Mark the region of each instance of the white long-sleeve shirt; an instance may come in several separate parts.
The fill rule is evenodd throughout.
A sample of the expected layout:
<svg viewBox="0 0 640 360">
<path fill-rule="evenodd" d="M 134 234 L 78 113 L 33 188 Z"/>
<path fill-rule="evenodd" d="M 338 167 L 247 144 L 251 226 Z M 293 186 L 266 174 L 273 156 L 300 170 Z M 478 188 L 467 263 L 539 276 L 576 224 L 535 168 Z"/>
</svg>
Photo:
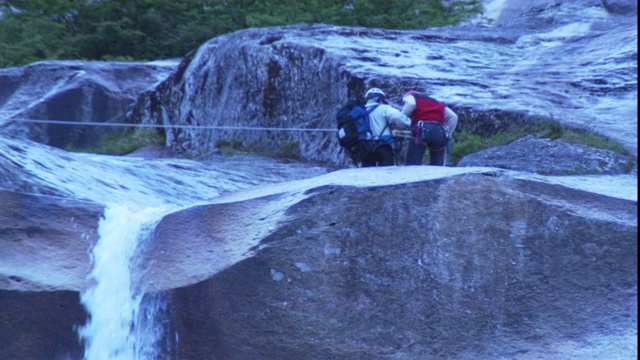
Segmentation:
<svg viewBox="0 0 640 360">
<path fill-rule="evenodd" d="M 369 114 L 371 129 L 374 137 L 380 137 L 384 135 L 392 136 L 392 128 L 409 128 L 411 125 L 411 119 L 397 109 L 387 104 L 380 104 L 375 99 L 371 99 L 364 105 L 368 109 L 372 106 L 378 105 L 376 109 Z M 386 126 L 388 122 L 389 126 Z"/>
</svg>

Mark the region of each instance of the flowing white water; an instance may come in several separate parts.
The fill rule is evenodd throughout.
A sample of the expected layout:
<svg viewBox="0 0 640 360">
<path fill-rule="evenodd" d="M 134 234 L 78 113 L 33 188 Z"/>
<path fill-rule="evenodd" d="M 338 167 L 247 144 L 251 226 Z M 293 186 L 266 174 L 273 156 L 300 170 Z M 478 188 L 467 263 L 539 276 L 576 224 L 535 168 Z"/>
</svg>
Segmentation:
<svg viewBox="0 0 640 360">
<path fill-rule="evenodd" d="M 93 267 L 90 275 L 93 285 L 81 294 L 81 301 L 91 316 L 88 322 L 79 329 L 79 334 L 85 345 L 84 360 L 118 359 L 127 360 L 155 358 L 155 344 L 163 334 L 163 329 L 157 326 L 154 320 L 155 311 L 149 312 L 140 306 L 144 295 L 136 289 L 132 280 L 132 274 L 135 270 L 131 265 L 137 246 L 153 229 L 157 221 L 171 209 L 166 207 L 139 209 L 126 205 L 108 205 L 99 227 L 99 242 L 93 247 L 91 256 Z"/>
<path fill-rule="evenodd" d="M 174 334 L 168 333 L 169 326 L 163 317 L 166 305 L 161 294 L 144 293 L 144 279 L 137 277 L 135 266 L 137 252 L 157 223 L 167 213 L 217 197 L 221 194 L 264 184 L 309 177 L 326 173 L 326 169 L 309 165 L 285 163 L 261 158 L 258 166 L 254 157 L 222 157 L 212 161 L 195 161 L 183 159 L 149 159 L 137 157 L 116 157 L 91 154 L 71 153 L 23 139 L 6 137 L 0 134 L 0 188 L 11 191 L 43 194 L 85 200 L 105 205 L 106 209 L 98 228 L 99 240 L 91 250 L 92 268 L 89 275 L 91 286 L 81 293 L 81 302 L 89 314 L 89 321 L 78 329 L 78 334 L 85 347 L 85 360 L 106 359 L 156 359 L 168 355 L 177 342 Z"/>
</svg>

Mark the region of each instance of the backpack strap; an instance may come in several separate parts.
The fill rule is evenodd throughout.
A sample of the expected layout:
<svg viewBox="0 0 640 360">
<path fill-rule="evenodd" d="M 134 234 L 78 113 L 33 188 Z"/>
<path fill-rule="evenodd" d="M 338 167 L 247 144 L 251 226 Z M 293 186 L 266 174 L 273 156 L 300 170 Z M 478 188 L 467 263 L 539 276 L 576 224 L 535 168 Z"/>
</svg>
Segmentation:
<svg viewBox="0 0 640 360">
<path fill-rule="evenodd" d="M 366 115 L 369 122 L 369 129 L 371 129 L 371 120 L 369 116 L 371 112 L 372 112 L 380 105 L 378 104 L 376 105 L 374 105 L 368 108 L 366 108 Z M 388 121 L 387 123 L 383 129 L 380 134 L 381 135 L 376 138 L 373 139 L 378 140 L 388 125 Z"/>
<path fill-rule="evenodd" d="M 383 134 L 385 130 L 389 127 L 389 122 L 387 121 L 385 125 L 381 131 L 380 134 L 376 140 L 382 140 Z"/>
<path fill-rule="evenodd" d="M 393 137 L 392 135 L 387 138 L 383 138 L 384 131 L 389 127 L 389 121 L 387 120 L 385 125 L 378 136 L 374 139 L 376 142 L 376 148 L 382 145 L 389 144 L 393 143 Z M 375 105 L 370 107 L 372 108 L 368 108 L 366 113 L 368 117 L 368 115 L 380 105 L 379 104 Z M 369 127 L 371 128 L 371 126 L 369 123 Z M 369 117 L 369 121 L 370 123 L 370 119 Z"/>
<path fill-rule="evenodd" d="M 368 108 L 366 108 L 366 114 L 367 116 L 376 109 L 379 105 L 379 104 L 375 105 L 374 105 Z"/>
</svg>

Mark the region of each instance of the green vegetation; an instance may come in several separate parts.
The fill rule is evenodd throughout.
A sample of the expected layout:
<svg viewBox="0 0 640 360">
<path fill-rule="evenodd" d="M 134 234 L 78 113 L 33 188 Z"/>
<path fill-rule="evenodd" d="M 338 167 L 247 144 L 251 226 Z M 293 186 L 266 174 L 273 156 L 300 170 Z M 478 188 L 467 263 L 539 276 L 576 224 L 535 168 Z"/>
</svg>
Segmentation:
<svg viewBox="0 0 640 360">
<path fill-rule="evenodd" d="M 543 137 L 547 137 L 553 139 L 559 139 L 571 143 L 581 144 L 592 147 L 602 149 L 609 150 L 620 153 L 624 155 L 628 155 L 628 151 L 621 145 L 603 136 L 591 133 L 583 129 L 572 129 L 558 125 L 550 127 L 542 127 L 541 133 Z"/>
<path fill-rule="evenodd" d="M 547 120 L 533 126 L 522 126 L 509 131 L 496 133 L 488 137 L 484 138 L 477 135 L 465 132 L 456 132 L 453 142 L 453 154 L 447 154 L 447 163 L 454 166 L 462 157 L 475 152 L 492 147 L 504 145 L 508 144 L 526 135 L 531 134 L 550 139 L 563 141 L 576 144 L 580 144 L 596 148 L 614 151 L 628 156 L 628 151 L 621 145 L 601 135 L 590 133 L 583 129 L 576 129 L 564 126 L 557 122 L 552 120 Z M 428 162 L 428 151 L 423 161 Z M 630 168 L 635 164 L 632 162 L 629 166 Z"/>
<path fill-rule="evenodd" d="M 400 0 L 395 1 L 379 0 L 245 0 L 241 1 L 209 0 L 6 0 L 0 2 L 0 10 L 4 16 L 0 19 L 0 67 L 20 66 L 40 60 L 62 59 L 140 61 L 182 57 L 209 39 L 219 35 L 250 27 L 279 26 L 298 23 L 322 23 L 339 25 L 394 29 L 417 29 L 455 24 L 482 11 L 482 1 Z"/>
<path fill-rule="evenodd" d="M 522 127 L 506 132 L 499 132 L 487 138 L 483 138 L 475 134 L 464 132 L 457 132 L 453 140 L 453 149 L 452 154 L 447 154 L 447 164 L 456 164 L 463 157 L 469 154 L 474 153 L 487 148 L 508 144 L 527 134 L 526 129 Z M 428 152 L 427 152 L 425 161 L 428 161 Z"/>
<path fill-rule="evenodd" d="M 107 135 L 98 147 L 87 149 L 79 149 L 70 144 L 66 148 L 67 151 L 93 153 L 111 155 L 125 155 L 145 146 L 155 144 L 164 144 L 165 140 L 164 133 L 160 133 L 156 130 L 144 129 L 136 129 L 134 130 L 125 130 L 111 133 Z"/>
<path fill-rule="evenodd" d="M 225 156 L 232 156 L 238 151 L 254 155 L 267 156 L 280 159 L 301 160 L 300 149 L 300 145 L 298 141 L 283 141 L 272 147 L 271 150 L 260 149 L 250 146 L 245 146 L 242 141 L 234 139 L 230 140 L 221 139 L 216 142 L 216 148 L 219 148 Z"/>
<path fill-rule="evenodd" d="M 572 169 L 556 170 L 555 175 L 596 175 L 601 173 L 599 169 L 593 168 L 585 168 L 579 165 L 575 165 Z M 547 170 L 537 169 L 536 173 L 540 175 L 554 175 L 554 174 Z"/>
<path fill-rule="evenodd" d="M 215 147 L 221 149 L 223 153 L 227 156 L 231 156 L 232 155 L 238 150 L 244 150 L 244 146 L 242 141 L 238 140 L 226 140 L 222 139 L 217 141 Z"/>
<path fill-rule="evenodd" d="M 298 141 L 285 141 L 280 143 L 275 155 L 277 157 L 281 159 L 286 159 L 301 160 L 301 154 L 300 145 Z"/>
</svg>

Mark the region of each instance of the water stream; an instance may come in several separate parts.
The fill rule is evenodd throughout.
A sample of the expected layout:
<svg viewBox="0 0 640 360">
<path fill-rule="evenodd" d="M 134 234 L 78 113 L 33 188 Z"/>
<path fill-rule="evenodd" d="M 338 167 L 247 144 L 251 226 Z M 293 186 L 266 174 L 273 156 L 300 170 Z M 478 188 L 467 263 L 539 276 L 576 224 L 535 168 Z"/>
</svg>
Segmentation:
<svg viewBox="0 0 640 360">
<path fill-rule="evenodd" d="M 154 359 L 159 348 L 166 354 L 167 348 L 177 341 L 174 334 L 165 333 L 162 317 L 158 317 L 165 305 L 162 295 L 144 292 L 135 281 L 136 253 L 156 224 L 166 214 L 188 206 L 193 206 L 225 193 L 269 183 L 275 183 L 324 174 L 328 170 L 310 165 L 282 163 L 278 161 L 251 157 L 219 157 L 211 161 L 198 161 L 174 158 L 168 159 L 152 159 L 132 156 L 120 157 L 68 152 L 26 140 L 0 136 L 0 172 L 4 177 L 2 187 L 6 190 L 37 194 L 43 194 L 89 201 L 104 205 L 105 210 L 98 229 L 99 239 L 91 250 L 90 287 L 81 293 L 81 301 L 91 318 L 77 330 L 79 338 L 85 346 L 85 360 L 112 359 Z"/>
<path fill-rule="evenodd" d="M 107 205 L 104 217 L 99 226 L 100 241 L 93 247 L 91 255 L 93 269 L 90 275 L 93 285 L 81 294 L 81 302 L 90 314 L 90 318 L 86 324 L 79 329 L 79 334 L 85 345 L 85 360 L 96 360 L 105 358 L 126 360 L 156 358 L 154 345 L 163 334 L 162 329 L 155 326 L 154 313 L 147 312 L 141 305 L 144 294 L 137 291 L 132 282 L 132 260 L 139 242 L 147 236 L 157 221 L 174 207 L 134 209 L 128 205 L 118 204 Z M 146 321 L 147 327 L 140 327 L 142 318 Z"/>
</svg>

